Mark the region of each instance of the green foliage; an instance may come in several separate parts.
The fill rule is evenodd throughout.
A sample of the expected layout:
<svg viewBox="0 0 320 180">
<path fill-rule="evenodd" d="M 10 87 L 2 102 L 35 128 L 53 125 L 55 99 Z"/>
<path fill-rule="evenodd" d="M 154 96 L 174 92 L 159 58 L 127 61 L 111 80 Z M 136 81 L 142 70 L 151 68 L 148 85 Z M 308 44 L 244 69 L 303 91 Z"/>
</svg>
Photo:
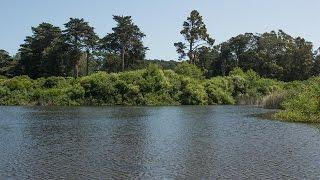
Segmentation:
<svg viewBox="0 0 320 180">
<path fill-rule="evenodd" d="M 282 104 L 284 110 L 277 113 L 275 116 L 278 119 L 295 122 L 301 122 L 320 123 L 320 83 L 319 85 L 320 79 L 318 78 L 314 78 L 304 82 L 305 84 L 296 89 L 294 87 L 299 83 L 291 84 L 290 91 L 288 91 L 289 95 L 286 98 Z"/>
<path fill-rule="evenodd" d="M 5 75 L 6 76 L 10 76 L 10 72 L 11 74 L 15 66 L 16 62 L 9 54 L 9 53 L 4 50 L 0 49 L 0 78 Z"/>
<path fill-rule="evenodd" d="M 165 76 L 163 71 L 154 65 L 150 65 L 149 67 L 144 70 L 124 72 L 116 74 L 109 74 L 101 72 L 85 77 L 81 78 L 81 84 L 85 90 L 85 99 L 91 104 L 108 105 L 112 105 L 116 104 L 121 105 L 154 105 L 177 104 L 175 98 L 171 97 L 172 87 L 170 83 Z"/>
<path fill-rule="evenodd" d="M 249 70 L 246 72 L 243 71 L 239 68 L 237 68 L 230 72 L 230 76 L 227 78 L 231 81 L 232 91 L 232 95 L 236 100 L 238 104 L 249 104 L 256 105 L 260 104 L 263 99 L 263 97 L 267 96 L 274 92 L 279 91 L 283 89 L 283 83 L 273 80 L 269 79 L 261 78 L 258 74 L 251 70 Z"/>
<path fill-rule="evenodd" d="M 208 103 L 211 105 L 219 104 L 230 105 L 235 104 L 235 101 L 233 97 L 232 96 L 232 89 L 230 81 L 228 79 L 220 77 L 214 77 L 216 78 L 212 78 L 204 83 L 205 89 L 208 95 Z"/>
<path fill-rule="evenodd" d="M 155 65 L 149 65 L 146 69 L 142 70 L 108 74 L 104 72 L 100 72 L 87 76 L 78 79 L 58 77 L 40 78 L 33 80 L 25 76 L 22 76 L 9 79 L 0 79 L 0 104 L 5 105 L 176 105 L 180 104 L 189 105 L 203 105 L 208 104 L 208 96 L 204 84 L 204 80 L 200 80 L 180 75 L 171 70 L 164 71 Z M 226 101 L 224 97 L 223 101 L 215 103 L 222 104 Z M 211 96 L 216 92 L 212 91 Z M 218 92 L 220 97 L 221 92 Z"/>
<path fill-rule="evenodd" d="M 82 87 L 83 87 L 85 91 L 85 95 L 86 103 L 90 104 L 107 105 L 115 104 L 117 103 L 116 94 L 116 87 L 115 89 L 116 83 L 117 83 L 119 78 L 113 74 L 109 75 L 108 74 L 103 72 L 98 72 L 100 73 L 93 74 L 90 76 L 88 76 L 81 78 L 80 83 Z"/>
<path fill-rule="evenodd" d="M 166 78 L 164 75 L 163 71 L 159 69 L 156 65 L 150 65 L 143 73 L 142 75 L 143 79 L 139 84 L 140 84 L 140 88 L 142 93 L 154 92 L 161 91 L 167 89 L 168 85 L 168 83 Z"/>
<path fill-rule="evenodd" d="M 94 49 L 96 45 L 99 38 L 94 31 L 94 28 L 90 26 L 88 22 L 85 22 L 83 18 L 80 19 L 76 18 L 70 18 L 69 22 L 63 25 L 65 25 L 64 35 L 65 43 L 69 45 L 70 46 L 70 50 L 68 53 L 71 60 L 70 64 L 72 64 L 73 68 L 74 76 L 78 78 L 79 72 L 79 66 L 81 58 L 83 54 L 86 54 L 87 73 L 86 73 L 88 76 L 88 70 L 90 51 Z"/>
<path fill-rule="evenodd" d="M 202 58 L 207 56 L 211 58 L 212 64 L 203 67 L 209 71 L 212 70 L 212 75 L 224 75 L 231 71 L 237 67 L 246 70 L 252 69 L 257 72 L 261 77 L 272 78 L 284 81 L 301 80 L 307 79 L 312 75 L 317 75 L 319 63 L 317 60 L 318 58 L 313 56 L 313 48 L 311 43 L 300 37 L 292 37 L 281 30 L 277 32 L 273 31 L 260 34 L 245 33 L 232 38 L 216 47 L 211 51 L 204 51 L 202 52 L 208 55 L 202 55 Z M 212 58 L 212 54 L 216 51 L 215 50 L 219 52 L 219 55 Z"/>
<path fill-rule="evenodd" d="M 32 88 L 33 83 L 31 79 L 29 77 L 25 76 L 17 76 L 15 77 L 7 80 L 4 85 L 10 89 L 12 91 L 25 91 L 30 89 L 31 88 Z"/>
<path fill-rule="evenodd" d="M 131 16 L 113 16 L 113 20 L 117 23 L 116 27 L 112 28 L 113 32 L 107 35 L 101 39 L 101 49 L 106 52 L 106 56 L 112 56 L 111 63 L 110 60 L 106 58 L 106 63 L 108 64 L 112 63 L 117 64 L 116 68 L 119 72 L 119 68 L 120 66 L 122 71 L 134 64 L 134 61 L 144 59 L 146 51 L 148 48 L 144 46 L 142 40 L 146 36 L 141 31 L 139 27 L 133 23 Z M 121 59 L 121 61 L 113 62 L 117 59 Z"/>
<path fill-rule="evenodd" d="M 189 78 L 183 78 L 181 84 L 181 89 L 182 93 L 180 97 L 181 103 L 181 104 L 186 105 L 204 105 L 208 104 L 208 96 L 203 85 L 197 81 L 193 79 Z"/>
<path fill-rule="evenodd" d="M 77 83 L 75 84 L 69 84 L 61 86 L 56 86 L 51 88 L 45 89 L 36 89 L 33 96 L 34 102 L 38 105 L 53 105 L 57 106 L 58 105 L 62 106 L 79 105 L 83 103 L 83 99 L 84 95 L 85 92 L 83 87 L 82 87 Z"/>
<path fill-rule="evenodd" d="M 229 77 L 217 77 L 206 80 L 202 75 L 202 71 L 194 65 L 186 63 L 180 63 L 175 71 L 169 70 L 162 70 L 157 65 L 151 64 L 147 68 L 140 70 L 109 74 L 105 72 L 100 72 L 87 76 L 76 79 L 72 78 L 56 77 L 40 78 L 33 80 L 25 76 L 20 76 L 9 79 L 0 79 L 0 92 L 1 98 L 0 104 L 5 105 L 177 105 L 181 104 L 186 105 L 196 105 L 231 104 L 240 103 L 239 97 L 254 98 L 258 99 L 270 94 L 282 88 L 281 83 L 272 80 L 260 78 L 255 72 L 251 71 L 244 72 L 240 69 L 236 69 L 230 73 Z"/>
<path fill-rule="evenodd" d="M 213 40 L 207 32 L 207 29 L 205 23 L 204 25 L 203 19 L 199 12 L 195 10 L 193 10 L 190 14 L 190 16 L 186 19 L 188 20 L 183 23 L 183 28 L 180 33 L 184 38 L 187 42 L 179 42 L 174 44 L 177 50 L 177 52 L 180 56 L 180 59 L 182 59 L 186 56 L 188 56 L 191 64 L 195 64 L 196 56 L 198 50 L 203 47 L 208 46 L 212 46 L 214 43 L 214 38 Z"/>
<path fill-rule="evenodd" d="M 57 75 L 60 64 L 60 59 L 56 56 L 47 56 L 46 52 L 51 48 L 55 41 L 63 35 L 59 27 L 56 27 L 48 23 L 42 23 L 36 27 L 32 27 L 32 36 L 27 36 L 24 44 L 20 45 L 20 50 L 19 50 L 21 58 L 19 60 L 19 66 L 22 66 L 23 74 L 25 74 L 32 78 L 47 76 L 52 76 Z"/>
<path fill-rule="evenodd" d="M 187 63 L 188 62 L 181 62 L 183 63 L 179 63 L 177 67 L 175 68 L 175 72 L 180 75 L 186 76 L 197 79 L 201 79 L 203 78 L 203 74 L 202 70 L 195 65 Z"/>
<path fill-rule="evenodd" d="M 77 81 L 71 78 L 67 78 L 67 79 L 60 77 L 41 78 L 36 80 L 32 80 L 25 76 L 19 76 L 11 79 L 7 79 L 0 83 L 0 104 L 5 105 L 78 105 L 82 104 L 82 102 L 84 95 L 84 90 Z"/>
<path fill-rule="evenodd" d="M 12 78 L 0 78 L 0 105 L 41 105 L 45 106 L 54 105 L 61 105 L 65 106 L 76 105 L 181 105 L 217 105 L 248 104 L 261 105 L 267 108 L 280 108 L 284 109 L 274 116 L 279 119 L 297 122 L 319 122 L 320 116 L 320 77 L 312 78 L 307 81 L 298 81 L 287 83 L 279 82 L 274 80 L 262 78 L 253 71 L 249 70 L 245 72 L 240 69 L 236 69 L 230 72 L 230 76 L 224 77 L 216 77 L 209 79 L 204 79 L 198 74 L 189 73 L 196 71 L 193 65 L 183 64 L 177 67 L 180 68 L 179 74 L 171 70 L 163 70 L 155 65 L 149 65 L 146 69 L 140 70 L 109 74 L 105 72 L 100 72 L 80 78 L 72 78 L 56 77 L 40 78 L 33 80 L 26 76 L 19 76 Z"/>
</svg>

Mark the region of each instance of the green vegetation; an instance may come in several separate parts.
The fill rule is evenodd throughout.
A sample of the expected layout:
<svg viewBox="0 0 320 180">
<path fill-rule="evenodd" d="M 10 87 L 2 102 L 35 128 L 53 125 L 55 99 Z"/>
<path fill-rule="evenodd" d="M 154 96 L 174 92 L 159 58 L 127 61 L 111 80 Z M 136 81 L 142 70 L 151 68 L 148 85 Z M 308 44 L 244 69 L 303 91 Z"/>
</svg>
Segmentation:
<svg viewBox="0 0 320 180">
<path fill-rule="evenodd" d="M 0 104 L 3 105 L 197 105 L 234 104 L 238 102 L 239 97 L 250 97 L 254 95 L 255 99 L 259 100 L 273 92 L 282 88 L 282 84 L 275 81 L 262 78 L 252 71 L 244 72 L 239 69 L 232 71 L 228 77 L 215 77 L 210 79 L 206 79 L 200 74 L 201 70 L 194 65 L 183 63 L 178 66 L 175 71 L 169 70 L 163 70 L 155 65 L 151 65 L 144 69 L 140 70 L 116 73 L 97 72 L 91 75 L 78 78 L 49 77 L 45 78 L 31 79 L 26 76 L 19 76 L 9 79 L 4 78 L 0 80 Z"/>
<path fill-rule="evenodd" d="M 157 64 L 166 69 L 176 69 L 177 62 L 171 61 L 151 61 L 145 60 L 145 55 L 148 50 L 144 45 L 143 40 L 146 36 L 134 22 L 132 16 L 112 16 L 116 24 L 112 31 L 99 38 L 90 23 L 81 18 L 71 18 L 62 28 L 45 22 L 31 28 L 32 34 L 26 37 L 17 54 L 12 57 L 4 50 L 0 50 L 0 75 L 11 77 L 25 75 L 33 79 L 44 77 L 58 76 L 65 77 L 77 77 L 86 76 L 99 71 L 105 71 L 109 73 L 115 73 L 146 68 L 148 64 Z M 209 34 L 203 18 L 198 11 L 194 9 L 183 23 L 181 33 L 183 40 L 174 44 L 180 59 L 195 65 L 201 69 L 206 78 L 228 75 L 234 68 L 240 68 L 245 71 L 252 70 L 262 77 L 288 82 L 296 80 L 306 80 L 314 76 L 320 75 L 320 58 L 319 53 L 315 52 L 312 43 L 301 37 L 293 37 L 281 30 L 257 34 L 249 33 L 241 34 L 219 44 L 214 44 L 215 40 Z"/>
<path fill-rule="evenodd" d="M 197 53 L 201 47 L 202 47 L 206 46 L 204 45 L 213 46 L 215 40 L 211 38 L 209 34 L 207 33 L 207 29 L 202 17 L 203 16 L 200 16 L 199 12 L 195 10 L 193 10 L 190 14 L 190 16 L 186 19 L 188 20 L 183 23 L 183 28 L 180 33 L 184 38 L 186 42 L 179 42 L 174 44 L 177 50 L 177 52 L 180 56 L 180 59 L 184 59 L 187 55 L 190 63 L 194 65 L 197 60 L 197 56 L 196 58 Z"/>
<path fill-rule="evenodd" d="M 283 108 L 282 104 L 286 97 L 286 92 L 284 91 L 276 91 L 267 96 L 263 98 L 261 106 L 268 109 L 281 109 Z"/>
<path fill-rule="evenodd" d="M 235 104 L 258 105 L 268 108 L 283 109 L 273 116 L 278 119 L 297 122 L 320 122 L 320 77 L 320 51 L 313 52 L 313 44 L 300 37 L 292 37 L 281 30 L 268 32 L 260 34 L 246 33 L 231 38 L 227 41 L 214 46 L 215 40 L 208 33 L 206 26 L 200 13 L 194 10 L 183 24 L 180 34 L 184 37 L 183 41 L 174 44 L 182 62 L 158 60 L 146 60 L 145 55 L 148 49 L 143 43 L 143 38 L 146 36 L 134 22 L 131 16 L 112 16 L 117 25 L 110 32 L 101 38 L 96 35 L 93 27 L 83 19 L 72 18 L 64 25 L 64 29 L 45 22 L 40 24 L 36 27 L 32 27 L 32 35 L 26 37 L 18 52 L 15 56 L 11 56 L 4 50 L 0 50 L 0 105 L 217 105 L 231 105 Z"/>
<path fill-rule="evenodd" d="M 295 122 L 303 122 L 316 123 L 320 123 L 320 81 L 319 77 L 315 78 L 312 78 L 307 81 L 303 82 L 298 82 L 290 83 L 287 88 L 286 92 L 287 92 L 286 96 L 283 100 L 282 105 L 283 110 L 277 113 L 274 117 L 278 119 Z"/>
</svg>

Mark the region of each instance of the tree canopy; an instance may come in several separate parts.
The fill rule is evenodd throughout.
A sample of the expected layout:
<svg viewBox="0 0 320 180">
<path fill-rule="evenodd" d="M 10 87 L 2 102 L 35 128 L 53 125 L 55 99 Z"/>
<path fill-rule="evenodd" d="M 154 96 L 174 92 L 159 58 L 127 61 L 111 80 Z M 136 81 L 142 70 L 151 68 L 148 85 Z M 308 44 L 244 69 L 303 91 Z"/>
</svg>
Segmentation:
<svg viewBox="0 0 320 180">
<path fill-rule="evenodd" d="M 0 50 L 0 75 L 13 76 L 26 75 L 32 78 L 55 76 L 72 76 L 76 77 L 90 74 L 96 71 L 118 72 L 145 68 L 149 64 L 157 64 L 166 69 L 176 69 L 178 61 L 152 61 L 144 59 L 148 48 L 144 45 L 143 40 L 146 36 L 134 22 L 131 16 L 112 16 L 116 24 L 108 34 L 101 38 L 96 34 L 93 27 L 82 18 L 70 18 L 63 28 L 44 22 L 32 28 L 32 34 L 26 37 L 17 54 L 11 57 L 5 50 Z M 237 67 L 245 71 L 253 70 L 263 77 L 276 79 L 284 81 L 304 80 L 314 76 L 320 75 L 320 50 L 314 51 L 313 44 L 302 37 L 294 37 L 281 30 L 261 33 L 246 33 L 235 36 L 224 42 L 214 45 L 214 40 L 210 36 L 202 17 L 198 11 L 194 10 L 183 24 L 181 33 L 185 40 L 174 44 L 181 59 L 188 58 L 189 63 L 200 68 L 202 73 L 208 78 L 215 76 L 226 76 Z M 183 64 L 178 66 L 182 72 L 187 68 L 194 67 Z"/>
<path fill-rule="evenodd" d="M 233 70 L 234 68 L 239 67 L 245 70 L 251 69 L 257 72 L 263 77 L 274 78 L 286 81 L 299 80 L 307 79 L 312 73 L 311 71 L 314 63 L 313 48 L 312 43 L 300 37 L 295 38 L 287 34 L 284 31 L 280 30 L 277 32 L 273 31 L 260 34 L 245 33 L 232 38 L 217 47 L 220 55 L 212 60 L 212 66 L 207 68 L 213 70 L 213 75 L 224 75 Z"/>
<path fill-rule="evenodd" d="M 9 54 L 8 52 L 2 49 L 0 49 L 0 75 L 8 75 L 8 70 L 9 72 L 10 68 L 12 68 L 13 59 Z"/>
<path fill-rule="evenodd" d="M 70 50 L 70 56 L 69 56 L 72 61 L 74 74 L 75 77 L 78 77 L 79 73 L 79 67 L 80 59 L 83 54 L 83 51 L 86 51 L 87 70 L 88 68 L 88 57 L 90 53 L 90 50 L 94 50 L 98 40 L 98 37 L 94 31 L 94 28 L 90 26 L 88 22 L 85 22 L 83 18 L 82 19 L 74 18 L 70 18 L 70 21 L 65 24 L 65 28 L 64 33 L 65 42 L 71 47 Z M 88 69 L 87 72 L 88 74 Z"/>
<path fill-rule="evenodd" d="M 113 32 L 106 35 L 101 41 L 101 48 L 109 54 L 117 55 L 112 57 L 118 57 L 121 61 L 121 67 L 122 71 L 131 64 L 133 64 L 136 59 L 140 60 L 145 58 L 145 53 L 148 48 L 144 46 L 142 40 L 146 36 L 141 31 L 139 27 L 133 23 L 131 16 L 113 16 L 114 21 L 117 23 L 116 27 L 112 28 Z"/>
<path fill-rule="evenodd" d="M 20 61 L 21 69 L 22 67 L 22 72 L 30 77 L 34 78 L 38 77 L 49 76 L 57 75 L 53 69 L 57 68 L 60 61 L 56 59 L 52 60 L 46 56 L 46 51 L 50 48 L 52 48 L 53 43 L 56 39 L 61 37 L 62 33 L 59 27 L 54 26 L 49 23 L 42 23 L 36 27 L 32 27 L 32 31 L 33 35 L 25 37 L 25 43 L 20 46 L 19 52 L 21 57 Z"/>
<path fill-rule="evenodd" d="M 184 38 L 186 42 L 179 42 L 174 44 L 174 45 L 177 49 L 177 51 L 180 55 L 180 59 L 182 59 L 186 56 L 188 56 L 190 63 L 194 64 L 197 59 L 196 54 L 197 50 L 202 47 L 207 45 L 212 46 L 214 43 L 214 38 L 213 40 L 207 32 L 207 29 L 205 23 L 204 25 L 203 19 L 199 12 L 195 10 L 193 10 L 190 15 L 187 19 L 188 20 L 183 23 L 183 28 L 180 33 Z"/>
</svg>

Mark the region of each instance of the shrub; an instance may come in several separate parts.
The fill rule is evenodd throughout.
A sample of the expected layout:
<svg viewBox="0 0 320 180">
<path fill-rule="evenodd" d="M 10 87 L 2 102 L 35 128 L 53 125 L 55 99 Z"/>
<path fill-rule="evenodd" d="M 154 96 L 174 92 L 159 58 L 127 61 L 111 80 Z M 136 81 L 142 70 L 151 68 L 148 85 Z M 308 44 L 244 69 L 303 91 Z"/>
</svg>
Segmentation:
<svg viewBox="0 0 320 180">
<path fill-rule="evenodd" d="M 87 101 L 85 102 L 88 104 L 108 105 L 115 104 L 117 103 L 116 94 L 117 92 L 116 85 L 119 80 L 119 78 L 117 75 L 113 74 L 110 75 L 104 72 L 99 72 L 82 78 L 80 79 L 80 83 L 84 90 L 85 91 L 84 96 Z"/>
<path fill-rule="evenodd" d="M 276 118 L 289 121 L 298 122 L 306 122 L 319 123 L 320 121 L 320 86 L 318 82 L 314 81 L 309 81 L 308 83 L 307 81 L 307 86 L 303 86 L 303 88 L 299 89 L 295 92 L 291 91 L 291 95 L 287 96 L 287 97 L 282 104 L 284 110 L 279 112 L 275 115 Z"/>
<path fill-rule="evenodd" d="M 236 76 L 245 77 L 246 76 L 245 72 L 240 68 L 239 67 L 235 68 L 231 71 L 229 72 L 229 76 Z"/>
<path fill-rule="evenodd" d="M 195 80 L 190 78 L 183 78 L 182 81 L 182 87 L 181 91 L 182 93 L 180 97 L 181 103 L 181 104 L 186 105 L 204 105 L 208 104 L 208 97 L 205 90 L 203 85 L 199 83 Z"/>
<path fill-rule="evenodd" d="M 3 79 L 7 79 L 7 77 L 2 75 L 0 75 L 0 80 Z"/>
<path fill-rule="evenodd" d="M 282 108 L 283 110 L 274 116 L 280 119 L 292 121 L 319 122 L 320 116 L 320 78 L 314 78 L 301 82 L 297 81 L 288 83 L 279 82 L 274 80 L 262 78 L 253 71 L 250 70 L 245 72 L 238 68 L 230 72 L 230 76 L 224 77 L 216 77 L 209 79 L 203 79 L 201 70 L 193 65 L 181 62 L 175 70 L 166 70 L 164 71 L 155 65 L 149 65 L 146 69 L 140 70 L 109 74 L 104 72 L 98 72 L 88 76 L 75 79 L 70 77 L 65 78 L 61 77 L 57 77 L 41 78 L 33 80 L 25 76 L 20 76 L 9 79 L 4 79 L 0 78 L 0 105 L 7 105 L 104 105 L 189 105 L 240 104 L 261 104 L 267 108 Z"/>
<path fill-rule="evenodd" d="M 221 104 L 226 105 L 235 104 L 235 101 L 232 96 L 232 90 L 230 85 L 230 81 L 229 81 L 225 78 L 220 77 L 216 77 L 206 81 L 204 85 L 206 92 L 208 96 L 208 102 L 210 105 Z"/>
<path fill-rule="evenodd" d="M 180 75 L 191 77 L 197 79 L 204 79 L 202 70 L 195 65 L 187 63 L 188 62 L 183 62 L 179 64 L 178 64 L 176 68 L 175 67 L 175 72 Z"/>
<path fill-rule="evenodd" d="M 43 83 L 43 87 L 46 88 L 52 88 L 58 86 L 62 86 L 66 85 L 67 81 L 65 78 L 61 77 L 49 77 L 45 79 Z"/>
<path fill-rule="evenodd" d="M 283 88 L 283 83 L 279 82 L 269 79 L 261 78 L 258 74 L 251 70 L 246 71 L 248 72 L 244 72 L 239 68 L 237 68 L 230 72 L 230 76 L 228 77 L 231 82 L 232 92 L 232 96 L 236 99 L 237 103 L 238 104 L 255 105 L 259 105 L 265 96 L 267 96 L 272 93 L 277 91 L 281 91 Z"/>
<path fill-rule="evenodd" d="M 31 88 L 32 88 L 33 83 L 31 79 L 29 77 L 25 76 L 16 76 L 16 77 L 6 80 L 4 84 L 6 86 L 12 91 L 17 90 L 27 90 Z"/>
<path fill-rule="evenodd" d="M 169 88 L 169 83 L 162 70 L 160 69 L 155 65 L 149 65 L 146 69 L 142 74 L 143 79 L 139 82 L 139 85 L 142 93 L 146 93 L 167 90 L 168 86 Z"/>
<path fill-rule="evenodd" d="M 54 106 L 61 105 L 69 105 L 67 106 L 74 105 L 80 105 L 83 103 L 84 89 L 79 85 L 74 85 L 74 86 L 66 88 L 53 88 L 44 90 L 40 90 L 36 91 L 35 96 L 37 105 L 47 105 L 45 106 L 52 105 L 56 105 Z"/>
<path fill-rule="evenodd" d="M 180 102 L 180 97 L 182 93 L 182 86 L 181 82 L 182 76 L 181 76 L 177 74 L 172 70 L 166 70 L 168 71 L 164 71 L 165 77 L 166 77 L 168 82 L 169 82 L 168 92 L 167 92 L 174 102 L 174 104 L 179 104 Z"/>
<path fill-rule="evenodd" d="M 29 93 L 26 91 L 6 91 L 4 94 L 6 95 L 2 97 L 0 97 L 0 104 L 3 105 L 29 105 L 33 103 L 31 102 L 30 101 L 31 97 Z"/>
</svg>

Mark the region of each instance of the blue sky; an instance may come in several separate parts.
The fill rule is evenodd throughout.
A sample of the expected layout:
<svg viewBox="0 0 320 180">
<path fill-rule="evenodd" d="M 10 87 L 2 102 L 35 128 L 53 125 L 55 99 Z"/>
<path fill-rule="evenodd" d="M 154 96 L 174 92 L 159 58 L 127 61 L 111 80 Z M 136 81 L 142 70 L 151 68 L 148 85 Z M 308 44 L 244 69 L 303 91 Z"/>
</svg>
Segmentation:
<svg viewBox="0 0 320 180">
<path fill-rule="evenodd" d="M 259 33 L 267 31 L 282 29 L 290 34 L 294 36 L 301 36 L 314 43 L 316 47 L 320 46 L 320 25 L 319 21 L 320 13 L 319 9 L 320 5 L 320 0 L 212 0 L 109 0 L 0 0 L 0 15 L 1 19 L 0 38 L 0 49 L 4 49 L 12 54 L 16 53 L 20 45 L 26 36 L 31 34 L 31 26 L 36 26 L 42 22 L 49 22 L 57 26 L 61 26 L 68 21 L 69 17 L 82 17 L 94 27 L 98 35 L 101 37 L 108 33 L 115 24 L 112 19 L 112 15 L 131 15 L 136 23 L 147 36 L 143 41 L 151 49 L 147 54 L 147 58 L 170 59 L 177 59 L 177 55 L 174 48 L 173 43 L 182 40 L 182 38 L 179 33 L 183 22 L 189 14 L 191 10 L 195 9 L 199 11 L 204 18 L 206 24 L 209 32 L 216 41 L 218 43 L 226 40 L 233 36 L 247 32 Z"/>
</svg>

